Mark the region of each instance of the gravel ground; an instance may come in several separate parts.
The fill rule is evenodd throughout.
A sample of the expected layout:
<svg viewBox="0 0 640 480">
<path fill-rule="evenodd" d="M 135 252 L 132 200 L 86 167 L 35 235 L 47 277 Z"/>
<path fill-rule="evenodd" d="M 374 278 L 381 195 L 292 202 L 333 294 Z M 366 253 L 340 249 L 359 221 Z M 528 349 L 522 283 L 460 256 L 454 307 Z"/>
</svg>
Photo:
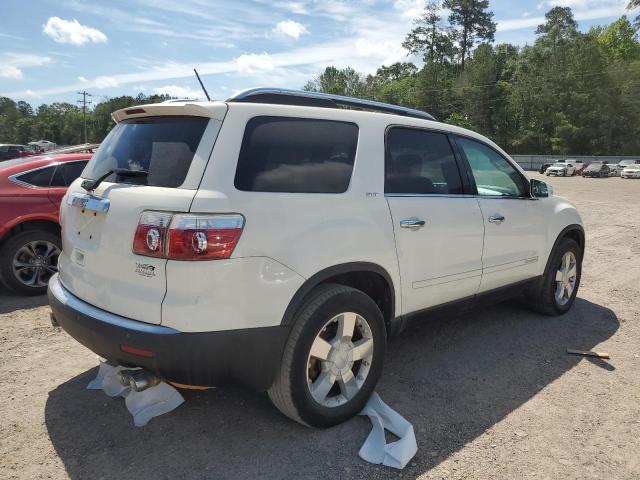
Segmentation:
<svg viewBox="0 0 640 480">
<path fill-rule="evenodd" d="M 96 374 L 97 357 L 49 323 L 46 298 L 20 298 L 0 291 L 0 478 L 184 478 L 466 478 L 519 478 L 640 479 L 640 202 L 640 181 L 616 179 L 546 178 L 557 192 L 576 203 L 586 223 L 587 249 L 579 297 L 571 312 L 560 318 L 547 318 L 532 313 L 513 301 L 457 318 L 434 319 L 414 324 L 390 345 L 385 371 L 378 390 L 384 400 L 414 424 L 419 448 L 417 455 L 403 471 L 366 464 L 356 455 L 371 426 L 366 418 L 358 417 L 340 426 L 323 431 L 304 428 L 284 418 L 271 405 L 266 394 L 253 394 L 229 388 L 185 393 L 186 403 L 170 414 L 155 419 L 145 428 L 135 428 L 122 400 L 83 388 Z M 612 354 L 609 361 L 566 355 L 566 348 L 603 350 Z"/>
</svg>

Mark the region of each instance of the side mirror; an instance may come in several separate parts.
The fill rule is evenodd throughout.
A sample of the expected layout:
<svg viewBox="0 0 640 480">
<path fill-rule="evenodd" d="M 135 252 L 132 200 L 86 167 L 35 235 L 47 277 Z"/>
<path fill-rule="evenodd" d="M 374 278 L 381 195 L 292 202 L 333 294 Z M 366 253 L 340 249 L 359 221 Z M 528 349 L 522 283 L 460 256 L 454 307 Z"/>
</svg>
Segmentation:
<svg viewBox="0 0 640 480">
<path fill-rule="evenodd" d="M 553 190 L 551 186 L 542 181 L 535 179 L 531 179 L 530 183 L 531 185 L 531 193 L 532 197 L 539 198 L 543 198 L 548 197 L 553 194 Z"/>
</svg>

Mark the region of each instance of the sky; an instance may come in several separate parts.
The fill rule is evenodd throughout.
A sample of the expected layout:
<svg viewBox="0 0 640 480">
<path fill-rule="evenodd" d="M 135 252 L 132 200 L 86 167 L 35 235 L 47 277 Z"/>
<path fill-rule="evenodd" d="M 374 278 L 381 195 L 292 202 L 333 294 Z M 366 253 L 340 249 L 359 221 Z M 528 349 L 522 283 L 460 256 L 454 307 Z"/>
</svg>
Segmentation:
<svg viewBox="0 0 640 480">
<path fill-rule="evenodd" d="M 416 61 L 400 45 L 424 5 L 424 0 L 152 0 L 0 0 L 0 95 L 37 104 L 61 101 L 75 103 L 81 90 L 89 92 L 94 103 L 114 96 L 163 93 L 180 98 L 198 98 L 203 96 L 193 72 L 197 68 L 212 99 L 225 99 L 242 89 L 263 86 L 299 89 L 328 65 L 353 68 L 364 73 L 374 73 L 379 66 L 399 61 Z M 521 46 L 533 42 L 535 27 L 544 21 L 544 13 L 554 6 L 570 6 L 583 31 L 594 25 L 607 24 L 624 14 L 627 0 L 489 0 L 497 22 L 496 42 L 510 42 Z"/>
</svg>

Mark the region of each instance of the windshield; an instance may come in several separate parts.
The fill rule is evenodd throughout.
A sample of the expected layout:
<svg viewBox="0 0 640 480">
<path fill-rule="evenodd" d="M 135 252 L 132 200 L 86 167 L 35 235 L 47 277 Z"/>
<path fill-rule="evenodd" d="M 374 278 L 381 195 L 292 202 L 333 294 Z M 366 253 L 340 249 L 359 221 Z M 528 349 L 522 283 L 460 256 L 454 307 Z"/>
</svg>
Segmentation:
<svg viewBox="0 0 640 480">
<path fill-rule="evenodd" d="M 602 168 L 602 164 L 600 163 L 592 163 L 594 164 L 590 164 L 586 169 L 586 170 L 591 171 L 596 171 L 601 169 Z"/>
<path fill-rule="evenodd" d="M 114 127 L 101 145 L 96 155 L 84 171 L 82 177 L 94 180 L 115 168 L 148 172 L 148 176 L 130 177 L 118 176 L 113 174 L 106 178 L 106 182 L 131 183 L 174 188 L 180 186 L 184 181 L 207 124 L 208 118 L 184 116 L 164 116 L 160 117 L 147 117 L 123 121 Z"/>
<path fill-rule="evenodd" d="M 552 165 L 554 166 L 552 167 L 556 167 L 565 168 L 567 165 L 564 163 L 556 163 Z"/>
</svg>

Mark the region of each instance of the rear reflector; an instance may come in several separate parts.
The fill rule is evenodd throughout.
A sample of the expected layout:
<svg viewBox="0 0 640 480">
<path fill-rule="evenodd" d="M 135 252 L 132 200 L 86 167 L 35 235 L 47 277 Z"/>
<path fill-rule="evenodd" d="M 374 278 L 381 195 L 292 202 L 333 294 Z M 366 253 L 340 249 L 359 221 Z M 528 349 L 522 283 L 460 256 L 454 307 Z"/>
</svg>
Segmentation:
<svg viewBox="0 0 640 480">
<path fill-rule="evenodd" d="M 147 358 L 151 358 L 155 355 L 152 351 L 123 344 L 121 344 L 120 347 L 121 351 L 126 353 Z"/>
<path fill-rule="evenodd" d="M 134 238 L 133 252 L 140 255 L 177 260 L 208 260 L 225 259 L 230 257 L 240 237 L 244 224 L 244 216 L 237 214 L 173 214 L 166 212 L 146 211 L 142 213 Z"/>
</svg>

